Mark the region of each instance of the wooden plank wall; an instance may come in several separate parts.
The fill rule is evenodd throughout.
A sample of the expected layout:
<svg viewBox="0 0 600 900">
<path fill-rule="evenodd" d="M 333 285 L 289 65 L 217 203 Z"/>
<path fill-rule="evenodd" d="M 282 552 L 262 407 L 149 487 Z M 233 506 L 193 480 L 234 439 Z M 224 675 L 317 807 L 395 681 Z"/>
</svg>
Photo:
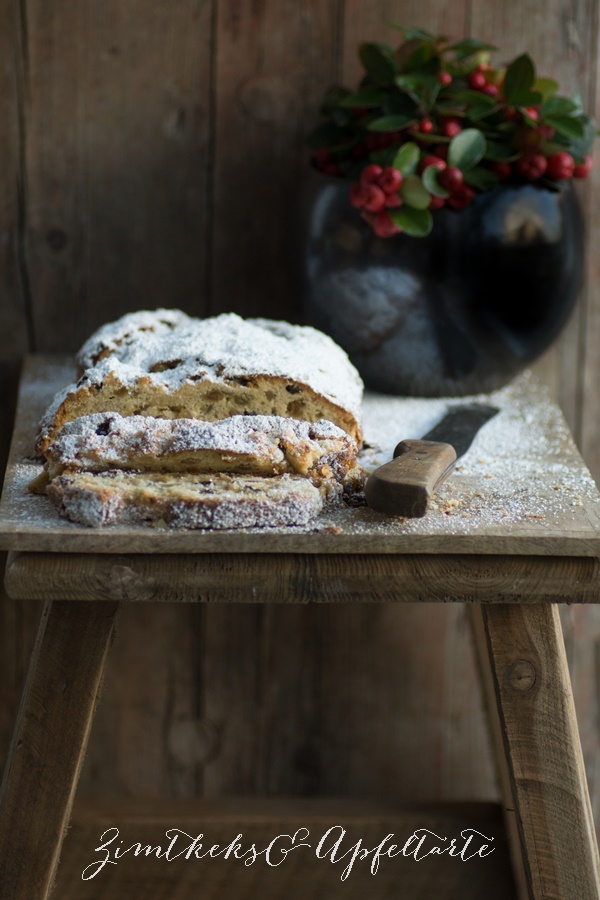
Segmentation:
<svg viewBox="0 0 600 900">
<path fill-rule="evenodd" d="M 360 39 L 395 40 L 387 22 L 417 24 L 458 37 L 469 32 L 499 45 L 509 57 L 528 48 L 566 88 L 579 89 L 591 108 L 596 104 L 598 3 L 580 0 L 566 6 L 557 0 L 509 0 L 501 4 L 472 0 L 177 0 L 166 4 L 143 0 L 5 0 L 0 5 L 0 280 L 1 433 L 5 452 L 19 357 L 27 350 L 73 351 L 94 327 L 131 309 L 167 305 L 198 314 L 228 310 L 296 319 L 300 316 L 290 260 L 297 206 L 307 163 L 304 142 L 324 88 L 333 81 L 357 79 L 356 46 Z M 189 608 L 155 606 L 126 609 L 82 778 L 81 793 L 158 796 L 232 793 L 376 795 L 434 798 L 492 798 L 497 796 L 465 612 L 461 607 Z M 587 284 L 576 313 L 559 342 L 538 366 L 561 402 L 590 466 L 599 477 L 600 268 L 590 251 Z M 598 718 L 600 616 L 595 609 L 572 608 L 563 614 L 595 811 L 600 820 L 600 736 Z M 6 599 L 0 606 L 0 753 L 5 749 L 39 613 L 37 605 L 19 606 Z M 593 249 L 600 224 L 598 176 L 581 190 Z"/>
</svg>

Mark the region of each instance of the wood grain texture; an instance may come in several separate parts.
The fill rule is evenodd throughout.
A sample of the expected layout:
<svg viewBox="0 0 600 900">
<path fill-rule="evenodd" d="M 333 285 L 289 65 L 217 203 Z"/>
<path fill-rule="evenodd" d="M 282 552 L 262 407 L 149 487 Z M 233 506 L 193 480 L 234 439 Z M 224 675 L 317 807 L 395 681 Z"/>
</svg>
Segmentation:
<svg viewBox="0 0 600 900">
<path fill-rule="evenodd" d="M 134 309 L 167 305 L 202 314 L 207 307 L 206 284 L 209 207 L 205 199 L 210 189 L 208 151 L 212 129 L 211 94 L 211 39 L 212 3 L 201 0 L 180 0 L 169 7 L 146 0 L 64 3 L 50 13 L 44 0 L 24 2 L 29 90 L 27 107 L 26 178 L 26 261 L 31 288 L 35 336 L 39 347 L 48 350 L 74 349 L 100 324 Z"/>
<path fill-rule="evenodd" d="M 275 603 L 341 603 L 490 602 L 495 603 L 600 602 L 600 562 L 595 558 L 446 555 L 378 555 L 268 554 L 138 555 L 15 553 L 9 555 L 6 574 L 7 591 L 15 599 L 122 600 L 134 602 Z"/>
<path fill-rule="evenodd" d="M 231 310 L 244 314 L 257 314 L 297 320 L 300 314 L 297 278 L 293 275 L 297 251 L 291 236 L 298 231 L 299 186 L 305 181 L 308 169 L 306 138 L 313 125 L 324 88 L 336 79 L 339 0 L 263 0 L 251 3 L 240 0 L 222 0 L 217 5 L 216 34 L 218 49 L 215 61 L 214 214 L 215 226 L 211 260 L 212 308 L 215 312 Z"/>
<path fill-rule="evenodd" d="M 0 882 L 4 895 L 12 900 L 44 900 L 50 893 L 60 853 L 61 844 L 67 829 L 75 791 L 100 690 L 107 654 L 110 646 L 118 603 L 70 604 L 48 602 L 44 611 L 31 663 L 0 794 Z"/>
<path fill-rule="evenodd" d="M 420 806 L 407 809 L 388 803 L 343 802 L 335 799 L 305 802 L 287 799 L 268 801 L 235 800 L 189 804 L 167 804 L 158 814 L 154 804 L 93 803 L 78 807 L 65 844 L 56 886 L 56 896 L 62 900 L 123 900 L 141 892 L 146 900 L 189 900 L 200 895 L 203 900 L 270 898 L 352 900 L 391 900 L 398 897 L 398 891 L 411 900 L 456 900 L 481 900 L 508 900 L 514 896 L 499 808 L 491 804 Z M 117 826 L 125 846 L 139 841 L 142 845 L 163 846 L 168 843 L 164 832 L 176 826 L 192 836 L 202 833 L 210 844 L 226 845 L 241 833 L 244 850 L 254 841 L 260 850 L 279 834 L 293 834 L 300 828 L 307 828 L 313 847 L 299 847 L 278 866 L 269 868 L 261 857 L 250 867 L 234 859 L 177 859 L 169 863 L 154 856 L 123 856 L 116 865 L 106 866 L 94 879 L 83 882 L 80 874 L 93 861 L 101 832 Z M 412 857 L 383 858 L 375 875 L 368 870 L 372 856 L 356 862 L 345 882 L 340 877 L 351 856 L 332 864 L 328 858 L 318 860 L 314 849 L 328 829 L 339 825 L 346 830 L 341 853 L 362 840 L 361 847 L 372 849 L 390 833 L 400 848 L 417 828 L 427 828 L 439 835 L 460 836 L 461 829 L 476 828 L 489 837 L 493 852 L 487 857 L 468 861 L 432 856 L 417 865 Z"/>
<path fill-rule="evenodd" d="M 41 474 L 41 462 L 31 451 L 40 416 L 56 390 L 60 390 L 72 378 L 72 359 L 38 355 L 28 358 L 22 379 L 15 431 L 0 508 L 0 546 L 8 549 L 61 552 L 68 541 L 69 552 L 198 553 L 220 552 L 365 553 L 429 553 L 597 556 L 600 548 L 599 495 L 565 425 L 559 409 L 548 402 L 541 385 L 526 376 L 492 397 L 500 411 L 488 428 L 495 428 L 484 459 L 477 459 L 474 446 L 452 473 L 451 483 L 440 486 L 427 516 L 419 520 L 388 516 L 365 507 L 332 509 L 325 507 L 322 514 L 303 528 L 245 529 L 222 531 L 151 528 L 141 525 L 89 528 L 60 518 L 46 497 L 29 493 L 28 483 Z M 379 395 L 367 394 L 362 405 L 367 438 L 372 446 L 378 446 L 383 460 L 388 459 L 389 421 L 400 422 L 413 401 L 398 397 L 387 397 L 384 416 Z M 526 415 L 526 434 L 517 432 L 519 467 L 509 453 L 506 457 L 507 438 Z M 421 415 L 439 417 L 446 409 L 438 401 L 417 400 Z M 519 477 L 519 468 L 528 466 L 529 478 Z M 437 411 L 427 404 L 438 403 Z"/>
<path fill-rule="evenodd" d="M 294 189 L 305 172 L 304 140 L 326 85 L 339 78 L 350 85 L 358 76 L 356 45 L 361 39 L 395 40 L 387 21 L 423 25 L 457 38 L 467 32 L 493 40 L 507 56 L 526 48 L 567 87 L 577 87 L 600 110 L 596 87 L 598 18 L 595 0 L 564 7 L 556 0 L 544 4 L 393 0 L 284 4 L 178 0 L 167 7 L 140 0 L 47 4 L 39 0 L 10 1 L 0 8 L 2 176 L 0 180 L 1 262 L 0 423 L 10 426 L 16 361 L 35 334 L 38 349 L 73 350 L 93 326 L 142 306 L 178 305 L 194 313 L 235 309 L 292 318 L 300 314 L 286 257 L 288 212 L 296 219 Z M 169 751 L 170 723 L 190 717 L 204 723 L 207 704 L 219 722 L 246 721 L 249 692 L 236 694 L 236 685 L 280 678 L 273 701 L 288 692 L 290 705 L 263 713 L 268 730 L 245 759 L 244 730 L 219 771 L 219 752 L 211 755 L 211 784 L 232 790 L 252 783 L 252 765 L 258 765 L 258 784 L 300 792 L 338 780 L 348 790 L 359 780 L 361 715 L 373 721 L 394 705 L 395 687 L 389 675 L 398 656 L 414 652 L 412 695 L 425 683 L 436 699 L 410 707 L 410 754 L 395 739 L 390 748 L 402 766 L 444 729 L 446 736 L 402 782 L 402 789 L 452 796 L 462 788 L 473 795 L 494 796 L 488 758 L 477 760 L 470 728 L 483 735 L 475 678 L 465 646 L 464 612 L 460 607 L 262 608 L 256 616 L 232 606 L 180 608 L 127 608 L 105 704 L 101 709 L 81 787 L 130 794 L 142 787 L 134 758 L 143 745 L 145 787 L 153 794 L 201 789 L 194 749 L 185 765 Z M 600 220 L 596 199 L 600 176 L 596 169 L 593 181 L 580 186 L 590 224 L 586 295 L 560 342 L 541 366 L 559 394 L 594 475 L 600 476 L 598 395 L 600 308 L 600 269 L 594 249 Z M 568 646 L 595 809 L 600 813 L 597 610 L 565 610 Z M 33 603 L 0 602 L 0 731 L 7 735 L 40 610 Z M 380 668 L 379 695 L 354 704 L 346 689 L 368 625 L 372 647 L 392 633 Z M 336 751 L 343 764 L 338 778 L 332 758 L 324 757 L 318 726 L 329 714 L 321 679 L 328 685 L 326 696 L 348 694 L 343 712 L 352 718 Z M 214 630 L 208 645 L 220 649 L 220 629 L 234 629 L 230 650 L 207 666 L 216 683 L 228 683 L 234 665 L 240 668 L 224 706 L 200 680 L 204 614 Z M 161 721 L 144 742 L 136 721 L 133 684 L 153 668 L 155 658 L 169 666 L 169 689 L 140 685 L 143 722 Z M 190 722 L 177 728 L 176 746 L 205 747 L 206 731 Z M 260 676 L 256 642 L 272 647 L 273 668 Z M 386 769 L 360 782 L 366 792 L 385 791 Z M 282 760 L 274 773 L 265 766 L 271 737 Z M 448 669 L 461 673 L 460 690 L 444 690 Z M 297 634 L 300 647 L 286 655 L 285 646 Z M 169 656 L 170 642 L 180 650 L 176 664 Z M 184 696 L 192 684 L 190 707 Z"/>
<path fill-rule="evenodd" d="M 481 642 L 485 641 L 490 671 L 488 686 L 493 695 L 489 700 L 492 715 L 497 715 L 496 739 L 501 736 L 502 746 L 497 748 L 500 756 L 504 755 L 508 769 L 503 780 L 505 791 L 505 813 L 511 825 L 510 832 L 514 840 L 518 832 L 527 894 L 521 881 L 521 895 L 536 900 L 552 897 L 596 900 L 600 895 L 600 862 L 558 610 L 555 606 L 477 607 L 472 611 Z"/>
<path fill-rule="evenodd" d="M 24 104 L 27 86 L 23 62 L 23 36 L 20 4 L 9 2 L 0 5 L 0 136 L 0 157 L 2 161 L 2 175 L 0 179 L 0 463 L 0 472 L 4 472 L 7 459 L 16 403 L 16 392 L 22 355 L 33 348 L 30 343 L 31 325 L 27 274 L 22 265 L 24 248 L 23 215 L 25 200 L 22 159 L 25 136 Z M 21 632 L 24 625 L 21 608 L 8 600 L 0 587 L 0 771 L 6 754 L 22 684 Z M 4 567 L 5 555 L 0 553 L 0 567 Z"/>
</svg>

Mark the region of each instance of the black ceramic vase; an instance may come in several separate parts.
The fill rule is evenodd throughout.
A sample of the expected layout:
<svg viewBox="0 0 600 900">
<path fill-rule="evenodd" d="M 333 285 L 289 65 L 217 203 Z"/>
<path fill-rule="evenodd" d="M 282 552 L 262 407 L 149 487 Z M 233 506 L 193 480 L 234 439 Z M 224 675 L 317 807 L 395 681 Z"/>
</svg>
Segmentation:
<svg viewBox="0 0 600 900">
<path fill-rule="evenodd" d="M 459 213 L 444 209 L 434 212 L 434 229 L 427 238 L 412 238 L 402 234 L 386 239 L 377 237 L 348 201 L 348 183 L 315 174 L 316 184 L 310 206 L 304 271 L 306 321 L 331 335 L 349 354 L 369 388 L 382 392 L 422 396 L 452 396 L 491 390 L 504 384 L 548 348 L 568 319 L 580 288 L 583 266 L 583 226 L 578 201 L 569 182 L 553 190 L 531 184 L 501 186 L 477 197 L 472 205 Z"/>
</svg>

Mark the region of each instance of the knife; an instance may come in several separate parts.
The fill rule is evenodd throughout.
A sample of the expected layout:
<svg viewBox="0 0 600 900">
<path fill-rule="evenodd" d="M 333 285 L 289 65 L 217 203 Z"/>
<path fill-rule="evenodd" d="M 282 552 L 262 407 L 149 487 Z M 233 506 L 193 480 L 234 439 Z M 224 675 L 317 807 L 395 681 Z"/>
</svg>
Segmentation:
<svg viewBox="0 0 600 900">
<path fill-rule="evenodd" d="M 421 517 L 425 515 L 429 501 L 439 486 L 450 473 L 457 461 L 466 453 L 479 429 L 500 411 L 497 407 L 472 402 L 451 408 L 439 423 L 420 440 L 403 440 L 396 446 L 393 460 L 373 471 L 367 480 L 365 490 L 368 505 L 379 512 L 406 517 Z"/>
</svg>

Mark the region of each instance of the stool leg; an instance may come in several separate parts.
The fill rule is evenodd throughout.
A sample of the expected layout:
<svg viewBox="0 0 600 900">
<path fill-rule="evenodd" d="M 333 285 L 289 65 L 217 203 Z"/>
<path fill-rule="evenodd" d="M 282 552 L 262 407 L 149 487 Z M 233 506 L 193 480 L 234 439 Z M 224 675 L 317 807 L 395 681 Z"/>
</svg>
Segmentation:
<svg viewBox="0 0 600 900">
<path fill-rule="evenodd" d="M 43 613 L 16 724 L 0 796 L 0 896 L 14 900 L 46 900 L 51 891 L 90 731 L 119 604 L 115 602 L 55 602 L 47 602 Z"/>
<path fill-rule="evenodd" d="M 471 614 L 503 793 L 505 812 L 520 900 L 600 900 L 600 864 L 560 620 L 556 605 L 515 605 L 489 604 L 484 606 L 472 605 Z"/>
</svg>

